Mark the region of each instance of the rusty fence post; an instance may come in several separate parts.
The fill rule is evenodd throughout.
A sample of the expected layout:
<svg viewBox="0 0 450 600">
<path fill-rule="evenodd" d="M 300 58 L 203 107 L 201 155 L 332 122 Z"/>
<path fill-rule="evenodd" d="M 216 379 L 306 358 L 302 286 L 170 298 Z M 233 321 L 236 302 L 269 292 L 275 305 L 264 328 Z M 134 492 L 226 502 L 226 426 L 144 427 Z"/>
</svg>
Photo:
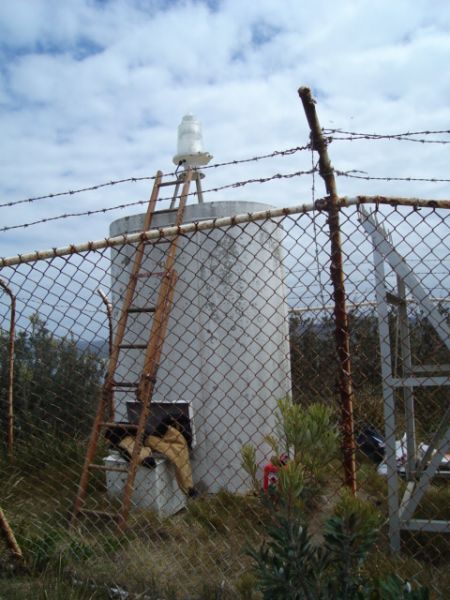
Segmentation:
<svg viewBox="0 0 450 600">
<path fill-rule="evenodd" d="M 8 358 L 9 356 L 8 367 L 7 394 L 7 451 L 8 459 L 11 461 L 13 457 L 14 433 L 14 420 L 13 397 L 14 373 L 14 355 L 15 333 L 15 324 L 16 298 L 7 284 L 0 278 L 0 287 L 9 295 L 11 303 L 10 314 L 9 342 L 8 347 Z"/>
<path fill-rule="evenodd" d="M 342 446 L 345 480 L 345 484 L 355 493 L 356 487 L 355 441 L 353 411 L 353 391 L 349 337 L 348 316 L 346 308 L 346 298 L 344 281 L 343 260 L 340 231 L 339 206 L 334 172 L 327 151 L 327 142 L 323 135 L 316 111 L 313 97 L 309 88 L 301 86 L 298 91 L 310 129 L 311 148 L 319 154 L 319 173 L 325 183 L 328 200 L 326 207 L 328 214 L 328 220 L 331 250 L 330 273 L 333 289 L 336 350 L 339 364 L 339 389 L 341 401 L 341 416 Z"/>
<path fill-rule="evenodd" d="M 12 529 L 8 522 L 4 513 L 0 507 L 0 530 L 2 531 L 7 544 L 14 558 L 19 560 L 23 560 L 23 554 L 17 542 Z"/>
</svg>

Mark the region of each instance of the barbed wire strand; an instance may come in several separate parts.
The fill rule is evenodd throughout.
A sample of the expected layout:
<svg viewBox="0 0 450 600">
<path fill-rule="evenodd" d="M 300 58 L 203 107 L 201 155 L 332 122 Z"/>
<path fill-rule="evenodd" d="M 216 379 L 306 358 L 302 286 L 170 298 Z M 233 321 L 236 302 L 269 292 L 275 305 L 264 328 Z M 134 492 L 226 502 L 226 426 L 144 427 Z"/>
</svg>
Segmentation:
<svg viewBox="0 0 450 600">
<path fill-rule="evenodd" d="M 15 206 L 19 204 L 35 202 L 39 200 L 48 199 L 64 196 L 69 196 L 84 192 L 93 191 L 106 187 L 130 182 L 137 183 L 135 182 L 154 180 L 156 176 L 144 176 L 140 177 L 133 177 L 115 180 L 73 190 L 43 195 L 0 204 L 0 208 Z M 306 150 L 310 148 L 310 144 L 296 147 L 283 150 L 276 150 L 271 153 L 244 159 L 237 159 L 220 163 L 215 163 L 211 165 L 207 165 L 201 168 L 202 171 L 208 169 L 215 169 L 226 166 L 235 165 L 258 161 L 264 159 L 282 156 L 288 156 L 300 151 Z M 164 177 L 177 176 L 176 171 L 163 174 Z"/>
<path fill-rule="evenodd" d="M 323 133 L 340 133 L 348 135 L 352 135 L 386 137 L 402 137 L 420 135 L 429 135 L 446 134 L 450 134 L 450 129 L 433 130 L 429 130 L 413 131 L 388 134 L 373 133 L 361 132 L 347 131 L 340 128 L 323 128 Z"/>
<path fill-rule="evenodd" d="M 391 136 L 393 137 L 385 136 L 376 137 L 364 136 L 351 136 L 343 137 L 331 136 L 328 141 L 353 141 L 362 140 L 377 141 L 386 139 L 390 141 L 404 141 L 425 144 L 435 144 L 446 145 L 450 144 L 450 140 L 431 140 L 412 138 L 401 137 Z"/>
<path fill-rule="evenodd" d="M 405 176 L 407 177 L 385 176 L 374 176 L 359 174 L 357 170 L 344 171 L 336 170 L 333 172 L 338 176 L 360 179 L 369 180 L 394 181 L 419 182 L 444 183 L 450 182 L 450 179 L 436 178 L 415 177 Z"/>
<path fill-rule="evenodd" d="M 49 217 L 26 223 L 4 227 L 0 228 L 0 234 L 12 230 L 22 228 L 27 228 L 35 225 L 73 217 L 88 216 L 101 213 L 105 213 L 126 208 L 133 206 L 144 205 L 148 203 L 147 199 L 104 208 L 74 213 L 67 213 L 53 217 Z M 255 183 L 263 184 L 278 179 L 287 179 L 312 174 L 313 169 L 286 174 L 282 174 L 278 173 L 268 177 L 251 179 L 204 190 L 203 193 L 218 192 L 227 189 L 236 188 Z M 159 202 L 172 200 L 172 196 L 157 199 Z M 190 193 L 186 196 L 196 196 L 198 192 L 195 191 Z"/>
<path fill-rule="evenodd" d="M 324 128 L 323 131 L 325 135 L 332 135 L 332 140 L 347 141 L 359 140 L 363 139 L 368 140 L 386 140 L 407 141 L 425 144 L 450 144 L 450 140 L 432 140 L 421 138 L 413 138 L 410 136 L 425 135 L 450 134 L 450 130 L 429 130 L 388 134 L 366 133 L 347 131 L 340 129 Z M 347 137 L 339 137 L 332 134 L 340 134 Z"/>
</svg>

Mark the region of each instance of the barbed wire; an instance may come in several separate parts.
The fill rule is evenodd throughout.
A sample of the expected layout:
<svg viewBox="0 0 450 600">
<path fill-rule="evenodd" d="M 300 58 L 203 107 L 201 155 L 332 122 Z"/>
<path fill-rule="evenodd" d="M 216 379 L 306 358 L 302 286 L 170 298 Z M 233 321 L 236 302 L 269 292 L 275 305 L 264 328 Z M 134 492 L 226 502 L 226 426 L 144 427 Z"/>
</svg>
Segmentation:
<svg viewBox="0 0 450 600">
<path fill-rule="evenodd" d="M 99 209 L 70 213 L 44 218 L 34 221 L 17 225 L 7 226 L 0 228 L 0 234 L 11 230 L 30 227 L 35 225 L 73 217 L 88 216 L 101 213 L 105 213 L 126 208 L 133 206 L 144 205 L 148 203 L 148 200 L 142 200 Z M 268 177 L 250 179 L 203 190 L 203 194 L 211 192 L 217 192 L 227 189 L 236 188 L 255 183 L 261 184 L 278 179 L 287 179 L 311 174 L 315 171 L 311 169 L 304 171 L 299 171 L 292 173 L 284 174 L 278 173 Z M 172 200 L 172 195 L 158 199 L 159 202 Z M 197 191 L 188 193 L 187 196 L 197 196 Z"/>
<path fill-rule="evenodd" d="M 388 137 L 403 137 L 419 135 L 429 135 L 446 134 L 450 134 L 450 129 L 436 130 L 423 130 L 419 131 L 405 132 L 390 134 L 368 133 L 348 131 L 344 130 L 340 128 L 323 128 L 323 133 L 340 133 L 348 135 L 357 135 L 362 136 L 381 137 L 379 138 Z"/>
<path fill-rule="evenodd" d="M 302 151 L 310 150 L 312 144 L 308 143 L 308 144 L 287 149 L 279 151 L 273 151 L 272 153 L 261 155 L 246 159 L 241 159 L 228 161 L 220 163 L 216 163 L 209 165 L 204 166 L 201 170 L 214 169 L 219 167 L 228 166 L 246 163 L 251 162 L 255 162 L 259 160 L 264 159 L 271 158 L 279 156 L 288 156 L 296 153 Z"/>
<path fill-rule="evenodd" d="M 369 180 L 394 181 L 419 182 L 423 182 L 440 183 L 444 182 L 446 183 L 450 182 L 450 179 L 438 178 L 412 177 L 408 176 L 404 177 L 388 176 L 374 176 L 359 174 L 358 170 L 342 171 L 338 170 L 334 170 L 334 172 L 337 176 L 360 179 Z M 362 171 L 359 173 L 363 173 Z"/>
<path fill-rule="evenodd" d="M 411 138 L 396 137 L 384 136 L 377 137 L 363 136 L 356 136 L 340 137 L 332 136 L 328 139 L 331 141 L 346 141 L 369 140 L 381 140 L 385 139 L 399 141 L 405 141 L 418 143 L 425 144 L 435 144 L 446 145 L 450 144 L 450 140 L 430 140 Z"/>
<path fill-rule="evenodd" d="M 450 144 L 450 140 L 433 140 L 422 138 L 414 138 L 410 136 L 423 135 L 450 134 L 450 130 L 429 130 L 391 134 L 364 133 L 347 131 L 339 129 L 329 129 L 323 129 L 324 135 L 332 135 L 332 141 L 351 141 L 364 139 L 367 140 L 385 140 L 406 141 L 425 144 Z M 333 135 L 335 133 L 344 135 L 346 137 L 340 137 Z"/>
<path fill-rule="evenodd" d="M 156 176 L 144 176 L 140 177 L 133 177 L 115 180 L 77 189 L 37 196 L 15 201 L 7 202 L 0 204 L 0 208 L 6 207 L 10 207 L 25 203 L 31 203 L 39 200 L 48 199 L 64 196 L 69 196 L 84 192 L 93 191 L 106 187 L 112 186 L 125 183 L 154 180 Z M 215 163 L 211 165 L 206 165 L 201 168 L 202 171 L 208 169 L 215 169 L 221 167 L 259 161 L 259 160 L 281 156 L 288 156 L 298 152 L 310 149 L 310 144 L 290 148 L 283 150 L 276 150 L 268 154 L 260 155 L 244 159 L 237 159 L 220 163 Z M 164 177 L 177 176 L 176 171 L 162 174 Z"/>
</svg>

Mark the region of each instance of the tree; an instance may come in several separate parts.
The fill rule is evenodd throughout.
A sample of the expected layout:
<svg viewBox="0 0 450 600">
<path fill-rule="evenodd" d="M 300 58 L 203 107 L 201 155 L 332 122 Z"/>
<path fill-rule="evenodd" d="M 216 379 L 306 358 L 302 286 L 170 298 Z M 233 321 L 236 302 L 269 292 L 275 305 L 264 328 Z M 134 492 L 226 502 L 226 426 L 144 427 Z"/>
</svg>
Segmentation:
<svg viewBox="0 0 450 600">
<path fill-rule="evenodd" d="M 77 436 L 85 434 L 91 426 L 97 403 L 103 366 L 102 360 L 89 348 L 82 351 L 72 337 L 59 338 L 49 330 L 44 322 L 36 313 L 31 318 L 31 332 L 22 331 L 16 336 L 15 347 L 14 400 L 15 424 L 18 435 L 26 435 L 33 431 L 51 431 L 57 435 L 66 435 Z M 7 333 L 0 329 L 0 374 L 2 386 L 0 394 L 2 407 L 6 401 L 7 353 Z M 5 423 L 5 410 L 1 415 L 3 427 Z"/>
</svg>

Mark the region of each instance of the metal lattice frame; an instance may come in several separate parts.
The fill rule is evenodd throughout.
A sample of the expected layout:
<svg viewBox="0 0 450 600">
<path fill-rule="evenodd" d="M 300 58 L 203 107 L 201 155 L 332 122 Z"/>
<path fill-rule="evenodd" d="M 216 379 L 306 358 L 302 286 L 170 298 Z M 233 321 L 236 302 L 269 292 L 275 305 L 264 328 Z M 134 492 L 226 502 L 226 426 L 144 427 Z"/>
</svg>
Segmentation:
<svg viewBox="0 0 450 600">
<path fill-rule="evenodd" d="M 440 423 L 424 456 L 419 458 L 416 435 L 414 388 L 427 386 L 450 386 L 450 377 L 446 375 L 432 375 L 419 376 L 422 372 L 449 372 L 450 365 L 423 365 L 416 368 L 412 362 L 406 291 L 417 301 L 442 342 L 450 349 L 450 332 L 445 316 L 441 314 L 429 299 L 429 295 L 415 275 L 413 270 L 389 241 L 387 233 L 365 209 L 360 206 L 361 223 L 372 240 L 376 287 L 384 403 L 390 539 L 392 551 L 400 551 L 400 531 L 405 530 L 450 533 L 450 521 L 433 519 L 427 520 L 413 518 L 414 513 L 430 485 L 433 478 L 439 475 L 446 477 L 449 473 L 439 471 L 440 464 L 450 445 L 450 406 L 445 410 Z M 406 427 L 406 489 L 400 501 L 396 447 L 395 389 L 402 389 Z M 392 369 L 392 347 L 389 326 L 389 303 L 398 305 L 399 347 L 403 373 L 399 377 Z M 390 293 L 386 282 L 385 263 L 389 265 L 397 277 L 397 295 Z"/>
</svg>

